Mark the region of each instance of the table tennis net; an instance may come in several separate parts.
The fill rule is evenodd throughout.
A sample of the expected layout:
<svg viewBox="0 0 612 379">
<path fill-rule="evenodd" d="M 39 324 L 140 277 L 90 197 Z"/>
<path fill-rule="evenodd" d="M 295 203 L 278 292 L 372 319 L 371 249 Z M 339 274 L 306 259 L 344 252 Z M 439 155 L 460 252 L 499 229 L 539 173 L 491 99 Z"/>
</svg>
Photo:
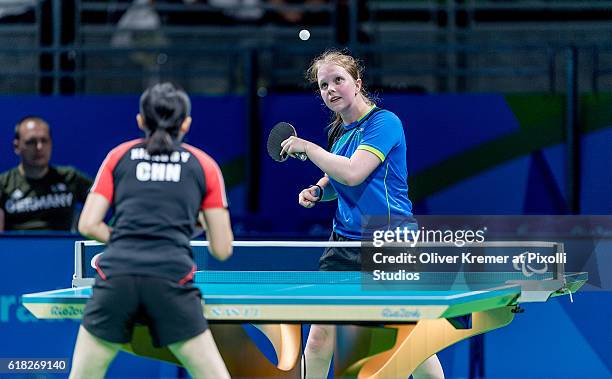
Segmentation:
<svg viewBox="0 0 612 379">
<path fill-rule="evenodd" d="M 382 288 L 378 282 L 372 278 L 372 270 L 368 266 L 364 272 L 324 274 L 317 275 L 319 258 L 329 244 L 354 248 L 358 254 L 370 254 L 364 251 L 372 249 L 372 245 L 364 247 L 355 242 L 343 243 L 323 241 L 312 242 L 298 241 L 238 241 L 234 243 L 234 254 L 227 262 L 219 262 L 210 256 L 206 241 L 191 241 L 194 260 L 198 270 L 204 271 L 197 274 L 195 280 L 215 281 L 215 271 L 238 271 L 235 280 L 240 283 L 268 283 L 276 281 L 285 283 L 310 284 L 335 282 L 369 284 L 375 289 L 395 289 L 393 285 L 406 286 L 406 281 L 386 282 Z M 563 264 L 534 265 L 517 264 L 510 259 L 508 264 L 457 264 L 435 265 L 420 264 L 405 266 L 408 271 L 419 273 L 419 283 L 411 283 L 412 288 L 425 288 L 432 289 L 467 288 L 473 289 L 486 288 L 496 284 L 520 280 L 552 280 L 565 274 Z M 515 256 L 528 250 L 540 254 L 553 255 L 563 251 L 563 244 L 551 242 L 536 242 L 494 241 L 471 247 L 471 251 L 486 255 L 511 255 Z M 96 255 L 104 251 L 105 245 L 92 241 L 76 241 L 75 246 L 75 277 L 77 285 L 82 278 L 88 281 L 79 283 L 90 283 L 96 274 L 91 262 Z M 442 244 L 421 244 L 420 250 L 406 250 L 422 254 L 452 254 L 453 247 Z M 301 277 L 284 273 L 295 271 L 313 271 L 309 275 Z M 387 266 L 380 266 L 388 272 L 397 272 L 393 265 Z M 261 272 L 275 272 L 264 277 Z M 220 280 L 228 280 L 225 272 Z M 405 249 L 402 245 L 393 249 Z"/>
</svg>

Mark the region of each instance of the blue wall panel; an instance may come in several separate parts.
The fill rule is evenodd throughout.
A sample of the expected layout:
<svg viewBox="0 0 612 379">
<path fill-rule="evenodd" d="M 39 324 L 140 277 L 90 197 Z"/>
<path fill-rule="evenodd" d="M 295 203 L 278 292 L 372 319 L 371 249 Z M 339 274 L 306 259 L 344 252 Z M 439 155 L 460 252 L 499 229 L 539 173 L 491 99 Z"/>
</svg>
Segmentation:
<svg viewBox="0 0 612 379">
<path fill-rule="evenodd" d="M 0 102 L 0 138 L 5 141 L 5 148 L 0 149 L 0 172 L 17 164 L 18 160 L 12 151 L 11 143 L 15 121 L 27 114 L 36 114 L 48 119 L 53 128 L 54 142 L 53 163 L 74 165 L 93 176 L 109 149 L 121 142 L 141 136 L 134 118 L 138 108 L 138 96 L 91 96 L 65 98 L 3 97 Z M 399 115 L 405 125 L 409 148 L 408 159 L 411 176 L 434 164 L 460 153 L 517 131 L 520 127 L 502 95 L 484 94 L 480 95 L 387 95 L 380 103 Z M 322 173 L 314 165 L 293 159 L 281 164 L 270 160 L 262 146 L 260 160 L 261 164 L 259 216 L 282 219 L 284 229 L 305 232 L 315 223 L 317 228 L 328 228 L 334 211 L 334 204 L 318 204 L 315 209 L 305 210 L 296 203 L 297 195 L 301 189 L 317 180 Z M 222 165 L 243 158 L 247 158 L 247 120 L 244 97 L 193 97 L 194 124 L 186 141 L 206 150 Z M 612 132 L 609 127 L 584 135 L 582 142 L 582 170 L 581 199 L 585 213 L 605 214 L 612 212 L 612 174 Z M 322 145 L 326 144 L 325 129 L 331 115 L 316 94 L 279 95 L 271 94 L 261 99 L 262 145 L 272 126 L 281 120 L 295 124 L 299 135 Z M 559 144 L 542 150 L 546 165 L 537 162 L 537 172 L 547 165 L 556 186 L 555 190 L 563 196 L 565 188 L 563 145 Z M 241 172 L 229 190 L 233 215 L 245 214 L 249 189 Z M 502 163 L 499 171 L 494 169 L 478 175 L 481 188 L 497 191 L 521 190 L 520 186 L 509 189 Z M 417 210 L 437 213 L 464 212 L 465 207 L 427 209 L 425 198 Z M 522 213 L 529 204 L 524 201 L 522 206 L 514 208 L 503 205 L 504 212 Z M 539 202 L 538 196 L 545 196 L 548 190 L 533 192 L 533 205 Z M 431 202 L 438 203 L 441 194 L 432 194 Z M 453 187 L 442 191 L 456 192 Z M 531 185 L 541 186 L 546 184 L 536 182 Z M 461 188 L 462 183 L 452 185 Z"/>
<path fill-rule="evenodd" d="M 432 195 L 427 198 L 428 214 L 479 214 L 483 215 L 518 214 L 522 208 L 527 181 L 527 175 L 529 164 L 529 158 L 521 157 L 474 176 Z"/>
<path fill-rule="evenodd" d="M 584 214 L 612 214 L 612 125 L 606 128 L 592 133 L 583 137 L 581 147 L 583 156 L 581 168 L 582 172 L 581 189 L 581 212 Z"/>
<path fill-rule="evenodd" d="M 386 95 L 382 100 L 382 106 L 396 113 L 403 123 L 406 133 L 408 148 L 409 167 L 412 173 L 417 172 L 465 150 L 518 130 L 520 125 L 502 95 L 488 94 L 469 94 L 455 95 L 443 94 L 439 95 L 418 96 L 414 95 Z"/>
</svg>

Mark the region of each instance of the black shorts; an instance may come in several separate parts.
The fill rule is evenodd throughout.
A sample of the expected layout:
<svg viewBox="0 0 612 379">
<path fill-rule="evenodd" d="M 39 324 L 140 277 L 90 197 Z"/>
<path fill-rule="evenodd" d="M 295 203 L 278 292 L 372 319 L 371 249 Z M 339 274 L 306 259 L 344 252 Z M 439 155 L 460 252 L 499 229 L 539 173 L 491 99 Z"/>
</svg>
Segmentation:
<svg viewBox="0 0 612 379">
<path fill-rule="evenodd" d="M 136 323 L 147 325 L 151 334 L 154 346 L 159 347 L 189 339 L 202 333 L 209 327 L 203 315 L 200 291 L 189 282 L 183 285 L 167 279 L 144 276 L 118 276 L 103 280 L 97 276 L 92 295 L 85 308 L 82 324 L 90 333 L 106 341 L 116 343 L 126 343 L 131 341 L 133 328 Z"/>
<path fill-rule="evenodd" d="M 327 247 L 319 260 L 319 270 L 324 271 L 361 271 L 361 247 Z M 347 238 L 332 231 L 329 241 L 358 241 Z"/>
</svg>

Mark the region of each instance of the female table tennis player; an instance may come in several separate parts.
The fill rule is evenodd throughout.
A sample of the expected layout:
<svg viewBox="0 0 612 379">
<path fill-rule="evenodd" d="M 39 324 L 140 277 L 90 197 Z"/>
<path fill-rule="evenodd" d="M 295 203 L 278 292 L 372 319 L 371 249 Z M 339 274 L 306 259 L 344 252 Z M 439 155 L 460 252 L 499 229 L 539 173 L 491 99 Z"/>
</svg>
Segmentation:
<svg viewBox="0 0 612 379">
<path fill-rule="evenodd" d="M 145 138 L 123 143 L 110 152 L 101 166 L 80 218 L 79 232 L 108 245 L 97 264 L 97 275 L 92 297 L 87 304 L 77 339 L 70 378 L 102 378 L 121 345 L 131 340 L 134 323 L 141 322 L 148 325 L 155 346 L 167 346 L 195 378 L 229 378 L 229 374 L 217 348 L 202 312 L 201 293 L 191 284 L 195 269 L 190 243 L 198 213 L 202 212 L 206 222 L 211 254 L 221 260 L 231 256 L 233 237 L 228 213 L 222 174 L 212 158 L 197 148 L 179 143 L 191 125 L 190 101 L 185 92 L 167 82 L 147 89 L 141 97 L 138 124 L 145 134 Z M 103 220 L 110 206 L 114 208 L 115 224 L 112 230 Z"/>
<path fill-rule="evenodd" d="M 361 240 L 366 234 L 362 227 L 362 216 L 384 215 L 390 218 L 412 220 L 412 204 L 408 197 L 406 151 L 406 144 L 402 123 L 394 113 L 377 107 L 365 91 L 362 79 L 364 69 L 354 57 L 339 51 L 329 51 L 315 58 L 308 71 L 309 80 L 318 85 L 321 98 L 335 116 L 328 130 L 328 151 L 313 143 L 294 136 L 283 141 L 281 154 L 305 153 L 325 174 L 317 183 L 301 191 L 298 200 L 300 205 L 309 208 L 314 206 L 317 202 L 337 199 L 338 206 L 333 222 L 333 231 L 330 240 L 337 241 Z M 325 378 L 329 369 L 335 338 L 334 326 L 314 325 L 311 329 L 305 351 L 306 374 L 308 378 Z M 320 269 L 328 271 L 360 271 L 361 263 L 358 249 L 335 247 L 326 249 L 319 262 Z M 415 378 L 444 378 L 443 371 L 435 354 L 412 373 Z"/>
</svg>

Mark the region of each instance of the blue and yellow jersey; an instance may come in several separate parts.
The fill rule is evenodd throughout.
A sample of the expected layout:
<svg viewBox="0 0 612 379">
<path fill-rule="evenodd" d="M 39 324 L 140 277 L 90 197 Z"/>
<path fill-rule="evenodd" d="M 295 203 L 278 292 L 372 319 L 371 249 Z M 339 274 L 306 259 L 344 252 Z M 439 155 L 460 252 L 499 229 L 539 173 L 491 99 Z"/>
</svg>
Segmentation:
<svg viewBox="0 0 612 379">
<path fill-rule="evenodd" d="M 364 182 L 356 186 L 343 185 L 330 177 L 330 181 L 338 195 L 338 207 L 334 219 L 334 231 L 340 235 L 353 239 L 362 239 L 362 233 L 372 232 L 363 230 L 362 217 L 368 217 L 373 216 L 387 225 L 377 225 L 375 229 L 384 228 L 393 228 L 398 225 L 392 225 L 393 220 L 410 219 L 412 215 L 412 204 L 408 197 L 407 168 L 406 157 L 407 149 L 403 127 L 399 118 L 392 112 L 374 107 L 369 112 L 353 123 L 344 126 L 344 132 L 331 148 L 332 153 L 350 158 L 357 149 L 366 150 L 374 154 L 381 160 L 381 164 L 374 170 Z"/>
</svg>

